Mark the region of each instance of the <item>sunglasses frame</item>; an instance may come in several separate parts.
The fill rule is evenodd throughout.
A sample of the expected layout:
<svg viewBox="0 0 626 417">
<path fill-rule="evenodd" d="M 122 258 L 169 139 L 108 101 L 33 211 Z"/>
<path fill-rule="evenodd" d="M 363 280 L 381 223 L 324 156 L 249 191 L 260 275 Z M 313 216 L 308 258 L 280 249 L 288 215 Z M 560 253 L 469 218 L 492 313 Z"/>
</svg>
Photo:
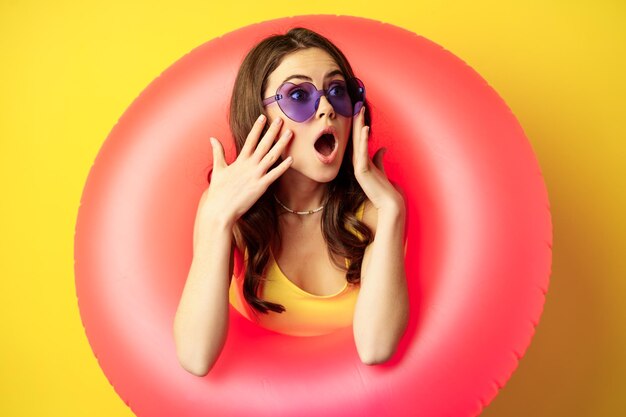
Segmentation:
<svg viewBox="0 0 626 417">
<path fill-rule="evenodd" d="M 264 107 L 274 102 L 278 104 L 282 112 L 290 119 L 299 123 L 305 122 L 314 116 L 319 106 L 319 101 L 322 96 L 325 96 L 335 111 L 339 114 L 345 117 L 351 117 L 357 114 L 362 107 L 365 101 L 365 88 L 364 83 L 359 79 L 355 77 L 341 82 L 345 82 L 346 89 L 352 104 L 354 90 L 361 95 L 352 105 L 353 109 L 352 114 L 344 114 L 338 111 L 332 101 L 332 96 L 329 98 L 329 91 L 332 86 L 327 90 L 323 89 L 318 90 L 316 86 L 310 82 L 304 82 L 297 84 L 289 82 L 285 82 L 278 87 L 275 95 L 263 99 L 263 103 Z M 299 86 L 308 84 L 312 86 L 312 95 L 311 100 L 313 103 L 311 114 L 300 120 L 293 115 L 289 115 L 281 105 L 280 100 L 287 98 L 281 92 L 285 85 Z"/>
</svg>

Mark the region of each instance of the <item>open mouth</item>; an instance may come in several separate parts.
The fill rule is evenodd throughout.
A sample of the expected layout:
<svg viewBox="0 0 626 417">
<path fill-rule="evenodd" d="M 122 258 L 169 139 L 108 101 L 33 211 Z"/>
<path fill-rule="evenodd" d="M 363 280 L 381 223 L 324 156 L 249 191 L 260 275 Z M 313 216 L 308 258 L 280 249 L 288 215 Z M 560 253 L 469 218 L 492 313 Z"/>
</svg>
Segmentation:
<svg viewBox="0 0 626 417">
<path fill-rule="evenodd" d="M 336 139 L 331 133 L 327 133 L 320 136 L 316 141 L 314 145 L 315 148 L 318 153 L 325 158 L 329 158 L 335 149 L 336 145 Z"/>
</svg>

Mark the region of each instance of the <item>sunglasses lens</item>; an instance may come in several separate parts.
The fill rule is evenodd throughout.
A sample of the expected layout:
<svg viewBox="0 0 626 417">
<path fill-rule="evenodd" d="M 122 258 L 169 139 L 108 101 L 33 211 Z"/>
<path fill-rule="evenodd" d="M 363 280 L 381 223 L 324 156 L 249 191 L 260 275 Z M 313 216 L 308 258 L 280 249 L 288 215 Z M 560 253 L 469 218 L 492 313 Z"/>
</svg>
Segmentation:
<svg viewBox="0 0 626 417">
<path fill-rule="evenodd" d="M 356 115 L 361 109 L 365 101 L 365 88 L 363 82 L 357 78 L 351 78 L 348 83 L 348 88 L 350 96 L 354 105 L 351 115 Z"/>
<path fill-rule="evenodd" d="M 332 84 L 329 88 L 327 96 L 335 111 L 339 114 L 346 117 L 352 117 L 358 113 L 362 107 L 365 100 L 365 88 L 363 82 L 356 78 L 351 78 L 347 82 L 339 81 Z"/>
<path fill-rule="evenodd" d="M 350 93 L 348 87 L 345 82 L 341 81 L 338 81 L 331 83 L 327 91 L 327 97 L 333 108 L 337 113 L 343 116 L 348 117 L 352 116 L 352 101 Z"/>
<path fill-rule="evenodd" d="M 281 109 L 289 118 L 297 122 L 302 122 L 308 120 L 315 112 L 316 90 L 313 84 L 307 83 L 295 84 L 289 83 L 285 83 L 279 88 L 279 93 L 283 98 L 277 102 Z"/>
</svg>

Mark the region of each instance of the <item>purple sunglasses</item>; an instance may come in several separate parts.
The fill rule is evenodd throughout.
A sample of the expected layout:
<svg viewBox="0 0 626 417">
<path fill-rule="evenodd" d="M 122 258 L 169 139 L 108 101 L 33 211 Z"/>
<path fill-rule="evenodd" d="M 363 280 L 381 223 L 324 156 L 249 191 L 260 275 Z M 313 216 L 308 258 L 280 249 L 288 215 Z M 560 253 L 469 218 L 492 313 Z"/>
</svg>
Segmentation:
<svg viewBox="0 0 626 417">
<path fill-rule="evenodd" d="M 263 99 L 263 105 L 266 106 L 276 101 L 280 108 L 287 117 L 296 122 L 304 122 L 313 116 L 317 110 L 321 96 L 324 95 L 337 113 L 345 117 L 351 117 L 357 114 L 362 107 L 365 100 L 365 88 L 363 82 L 356 78 L 352 78 L 347 81 L 339 80 L 332 81 L 327 90 L 318 90 L 311 82 L 305 82 L 298 84 L 287 82 L 283 83 L 277 90 L 276 95 Z"/>
</svg>

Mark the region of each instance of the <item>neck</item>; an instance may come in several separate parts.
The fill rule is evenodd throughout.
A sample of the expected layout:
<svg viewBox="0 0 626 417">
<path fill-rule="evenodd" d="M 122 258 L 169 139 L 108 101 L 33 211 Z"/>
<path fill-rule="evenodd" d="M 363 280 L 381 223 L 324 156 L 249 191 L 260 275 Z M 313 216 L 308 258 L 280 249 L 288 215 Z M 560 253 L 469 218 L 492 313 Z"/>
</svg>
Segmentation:
<svg viewBox="0 0 626 417">
<path fill-rule="evenodd" d="M 323 205 L 325 201 L 326 192 L 327 188 L 327 184 L 314 181 L 293 170 L 289 170 L 278 179 L 277 184 L 276 195 L 284 205 L 295 211 L 306 211 L 315 209 Z"/>
</svg>

